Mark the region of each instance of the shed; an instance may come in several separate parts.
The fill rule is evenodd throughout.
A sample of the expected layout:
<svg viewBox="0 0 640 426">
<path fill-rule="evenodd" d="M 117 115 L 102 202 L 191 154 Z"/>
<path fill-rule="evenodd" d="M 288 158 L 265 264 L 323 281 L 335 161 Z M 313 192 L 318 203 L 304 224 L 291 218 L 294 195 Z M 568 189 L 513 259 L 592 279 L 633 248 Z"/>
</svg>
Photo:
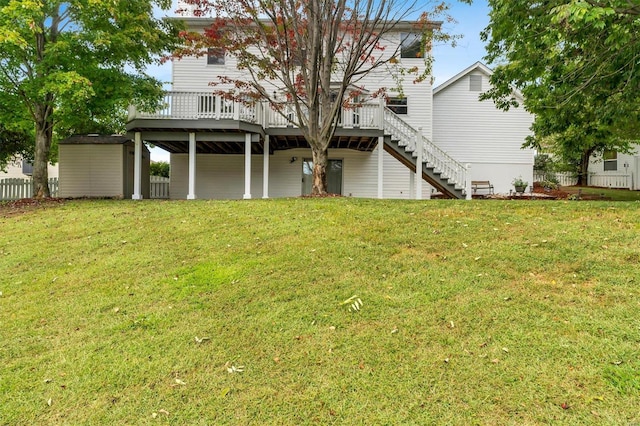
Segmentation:
<svg viewBox="0 0 640 426">
<path fill-rule="evenodd" d="M 64 140 L 59 143 L 59 197 L 108 197 L 129 199 L 133 196 L 134 184 L 134 170 L 135 144 L 130 138 L 120 135 L 75 135 Z M 143 144 L 142 155 L 142 192 L 143 198 L 149 198 L 150 190 L 150 152 Z"/>
</svg>

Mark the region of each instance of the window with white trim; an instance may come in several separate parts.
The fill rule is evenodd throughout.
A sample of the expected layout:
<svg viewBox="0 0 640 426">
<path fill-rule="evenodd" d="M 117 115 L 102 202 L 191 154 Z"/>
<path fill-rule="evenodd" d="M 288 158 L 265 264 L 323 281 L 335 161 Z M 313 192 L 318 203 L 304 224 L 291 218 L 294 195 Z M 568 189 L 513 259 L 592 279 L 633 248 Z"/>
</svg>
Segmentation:
<svg viewBox="0 0 640 426">
<path fill-rule="evenodd" d="M 603 153 L 604 167 L 604 171 L 616 171 L 618 170 L 617 165 L 617 152 L 615 151 L 606 151 Z"/>
<path fill-rule="evenodd" d="M 225 50 L 220 48 L 208 48 L 207 53 L 207 65 L 225 65 Z"/>
<path fill-rule="evenodd" d="M 392 97 L 387 99 L 387 107 L 396 114 L 400 115 L 404 115 L 408 114 L 408 108 L 407 97 Z"/>
</svg>

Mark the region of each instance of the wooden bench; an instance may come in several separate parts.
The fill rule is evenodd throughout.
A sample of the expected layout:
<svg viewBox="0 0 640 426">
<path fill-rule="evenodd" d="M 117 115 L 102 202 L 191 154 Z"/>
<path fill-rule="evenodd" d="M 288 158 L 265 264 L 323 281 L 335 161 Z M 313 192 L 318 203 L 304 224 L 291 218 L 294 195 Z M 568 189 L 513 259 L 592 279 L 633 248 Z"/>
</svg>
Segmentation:
<svg viewBox="0 0 640 426">
<path fill-rule="evenodd" d="M 471 184 L 474 195 L 478 190 L 488 190 L 490 195 L 494 193 L 494 188 L 490 181 L 487 180 L 483 181 L 478 180 L 474 181 L 471 181 Z"/>
</svg>

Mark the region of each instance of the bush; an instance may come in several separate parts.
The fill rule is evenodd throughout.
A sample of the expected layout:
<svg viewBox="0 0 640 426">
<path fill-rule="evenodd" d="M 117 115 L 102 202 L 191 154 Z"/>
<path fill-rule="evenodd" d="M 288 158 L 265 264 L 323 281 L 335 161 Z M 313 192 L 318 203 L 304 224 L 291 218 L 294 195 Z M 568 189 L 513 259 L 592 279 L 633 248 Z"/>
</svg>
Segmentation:
<svg viewBox="0 0 640 426">
<path fill-rule="evenodd" d="M 151 162 L 150 167 L 150 175 L 153 176 L 159 176 L 168 178 L 170 174 L 170 164 L 166 162 L 161 161 L 159 162 Z"/>
</svg>

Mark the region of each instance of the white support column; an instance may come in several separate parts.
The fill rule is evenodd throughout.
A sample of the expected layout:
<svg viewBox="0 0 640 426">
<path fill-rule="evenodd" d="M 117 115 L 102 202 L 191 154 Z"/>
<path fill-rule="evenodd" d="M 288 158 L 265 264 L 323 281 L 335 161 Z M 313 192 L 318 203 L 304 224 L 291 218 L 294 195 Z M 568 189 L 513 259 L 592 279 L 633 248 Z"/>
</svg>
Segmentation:
<svg viewBox="0 0 640 426">
<path fill-rule="evenodd" d="M 269 135 L 265 135 L 264 143 L 263 164 L 263 199 L 269 198 L 268 189 L 269 191 L 269 162 L 270 146 L 270 142 Z"/>
<path fill-rule="evenodd" d="M 196 181 L 196 136 L 193 132 L 189 134 L 189 155 L 188 186 L 188 190 L 187 199 L 191 200 L 196 199 L 195 189 Z"/>
<path fill-rule="evenodd" d="M 246 132 L 245 137 L 245 191 L 242 199 L 251 199 L 251 138 L 251 134 Z"/>
<path fill-rule="evenodd" d="M 141 193 L 142 167 L 142 141 L 140 132 L 135 132 L 134 141 L 135 144 L 134 149 L 134 190 L 132 195 L 132 199 L 136 200 L 140 200 L 143 198 Z"/>
<path fill-rule="evenodd" d="M 384 141 L 384 136 L 379 136 L 378 139 L 378 159 L 377 157 L 378 162 L 377 164 L 378 168 L 377 175 L 378 179 L 377 196 L 380 199 L 384 198 L 383 195 L 383 184 L 384 180 L 383 176 L 384 160 L 383 153 L 384 155 L 384 147 L 383 149 Z"/>
<path fill-rule="evenodd" d="M 409 172 L 409 198 L 413 197 L 415 193 L 415 178 L 416 174 L 414 172 L 410 171 Z"/>
<path fill-rule="evenodd" d="M 471 164 L 466 164 L 465 183 L 466 200 L 471 200 L 472 198 L 471 174 Z"/>
<path fill-rule="evenodd" d="M 423 158 L 423 142 L 422 127 L 418 127 L 418 132 L 416 136 L 416 148 L 417 152 L 416 163 L 416 190 L 415 197 L 418 201 L 422 199 L 422 186 L 423 178 L 422 180 Z"/>
</svg>

